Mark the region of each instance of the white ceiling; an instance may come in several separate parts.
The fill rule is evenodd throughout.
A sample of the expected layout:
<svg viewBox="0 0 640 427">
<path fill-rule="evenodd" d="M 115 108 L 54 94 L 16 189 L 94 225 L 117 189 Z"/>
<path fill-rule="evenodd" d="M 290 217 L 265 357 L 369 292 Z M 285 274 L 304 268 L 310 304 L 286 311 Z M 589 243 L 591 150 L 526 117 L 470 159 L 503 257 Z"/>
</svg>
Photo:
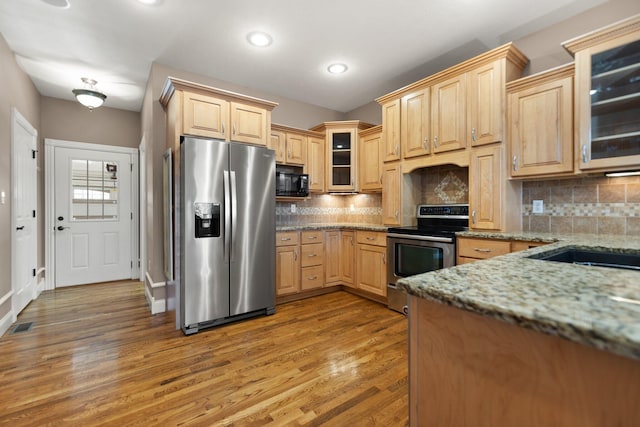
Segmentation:
<svg viewBox="0 0 640 427">
<path fill-rule="evenodd" d="M 154 61 L 175 68 L 204 75 L 261 91 L 346 112 L 424 76 L 425 65 L 432 67 L 452 53 L 473 55 L 538 30 L 600 4 L 606 0 L 285 0 L 162 0 L 157 6 L 146 6 L 135 0 L 71 0 L 68 9 L 55 8 L 42 0 L 1 0 L 0 5 L 0 31 L 16 55 L 18 63 L 31 78 L 42 95 L 72 100 L 71 88 L 81 87 L 80 77 L 97 79 L 99 89 L 109 95 L 104 106 L 139 111 L 151 65 Z M 246 43 L 246 34 L 255 30 L 267 31 L 274 39 L 269 48 L 255 48 Z M 330 76 L 326 71 L 328 64 L 338 61 L 349 65 L 348 73 Z"/>
</svg>

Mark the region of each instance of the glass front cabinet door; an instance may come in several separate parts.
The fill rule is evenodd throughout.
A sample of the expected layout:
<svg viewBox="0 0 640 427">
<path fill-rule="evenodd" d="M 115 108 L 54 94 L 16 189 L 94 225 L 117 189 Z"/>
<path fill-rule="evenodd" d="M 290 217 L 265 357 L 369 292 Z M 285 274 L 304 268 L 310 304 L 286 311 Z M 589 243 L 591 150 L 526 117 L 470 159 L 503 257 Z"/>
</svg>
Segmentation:
<svg viewBox="0 0 640 427">
<path fill-rule="evenodd" d="M 640 17 L 637 16 L 565 43 L 565 48 L 575 55 L 576 73 L 575 99 L 576 129 L 576 160 L 581 170 L 618 170 L 640 168 Z"/>
</svg>

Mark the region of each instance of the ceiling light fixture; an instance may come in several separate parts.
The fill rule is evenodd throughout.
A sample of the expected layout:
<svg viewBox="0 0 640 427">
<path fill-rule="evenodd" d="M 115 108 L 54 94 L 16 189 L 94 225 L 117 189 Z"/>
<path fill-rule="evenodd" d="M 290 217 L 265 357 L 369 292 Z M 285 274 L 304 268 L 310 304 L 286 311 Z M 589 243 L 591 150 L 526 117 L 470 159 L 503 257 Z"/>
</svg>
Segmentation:
<svg viewBox="0 0 640 427">
<path fill-rule="evenodd" d="M 626 171 L 622 172 L 617 172 L 605 173 L 605 176 L 610 177 L 621 177 L 632 176 L 636 176 L 640 175 L 640 171 Z"/>
<path fill-rule="evenodd" d="M 106 95 L 98 91 L 95 87 L 98 81 L 84 77 L 81 79 L 85 85 L 85 88 L 81 89 L 73 89 L 72 92 L 75 96 L 79 103 L 85 106 L 90 110 L 100 107 L 106 99 Z"/>
<path fill-rule="evenodd" d="M 269 34 L 262 32 L 252 32 L 247 35 L 247 39 L 250 44 L 257 47 L 264 47 L 268 46 L 272 44 L 272 38 Z"/>
<path fill-rule="evenodd" d="M 70 4 L 68 0 L 41 0 L 45 3 L 55 7 L 65 9 L 70 7 Z"/>
<path fill-rule="evenodd" d="M 141 3 L 147 5 L 154 5 L 160 3 L 161 0 L 137 0 Z"/>
<path fill-rule="evenodd" d="M 347 71 L 348 69 L 347 65 L 346 65 L 342 63 L 335 63 L 330 65 L 327 69 L 329 73 L 336 74 L 341 74 Z"/>
</svg>

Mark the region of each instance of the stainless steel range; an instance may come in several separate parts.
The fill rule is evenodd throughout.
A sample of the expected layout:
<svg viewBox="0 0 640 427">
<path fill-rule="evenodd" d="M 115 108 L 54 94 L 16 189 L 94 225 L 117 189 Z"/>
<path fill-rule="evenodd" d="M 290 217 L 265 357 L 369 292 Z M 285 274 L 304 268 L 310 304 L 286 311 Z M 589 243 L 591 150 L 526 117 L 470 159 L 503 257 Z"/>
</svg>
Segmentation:
<svg viewBox="0 0 640 427">
<path fill-rule="evenodd" d="M 389 228 L 387 233 L 387 258 L 390 262 L 387 274 L 388 278 L 388 287 L 387 291 L 389 308 L 406 314 L 407 295 L 396 287 L 397 279 L 449 267 L 455 266 L 455 232 L 467 230 L 469 218 L 469 204 L 450 204 L 448 205 L 419 205 L 417 209 L 417 226 Z"/>
</svg>

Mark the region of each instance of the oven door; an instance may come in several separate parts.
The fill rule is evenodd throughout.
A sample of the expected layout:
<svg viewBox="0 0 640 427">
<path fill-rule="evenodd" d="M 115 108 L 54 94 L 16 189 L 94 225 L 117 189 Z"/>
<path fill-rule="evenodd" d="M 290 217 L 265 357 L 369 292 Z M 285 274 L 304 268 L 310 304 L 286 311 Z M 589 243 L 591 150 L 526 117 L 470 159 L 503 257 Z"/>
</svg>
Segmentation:
<svg viewBox="0 0 640 427">
<path fill-rule="evenodd" d="M 411 276 L 445 268 L 455 265 L 455 244 L 453 239 L 424 236 L 413 236 L 387 235 L 387 258 L 390 262 L 387 271 L 388 287 L 387 291 L 389 308 L 404 313 L 407 302 L 407 295 L 396 287 L 397 280 L 401 278 Z"/>
</svg>

